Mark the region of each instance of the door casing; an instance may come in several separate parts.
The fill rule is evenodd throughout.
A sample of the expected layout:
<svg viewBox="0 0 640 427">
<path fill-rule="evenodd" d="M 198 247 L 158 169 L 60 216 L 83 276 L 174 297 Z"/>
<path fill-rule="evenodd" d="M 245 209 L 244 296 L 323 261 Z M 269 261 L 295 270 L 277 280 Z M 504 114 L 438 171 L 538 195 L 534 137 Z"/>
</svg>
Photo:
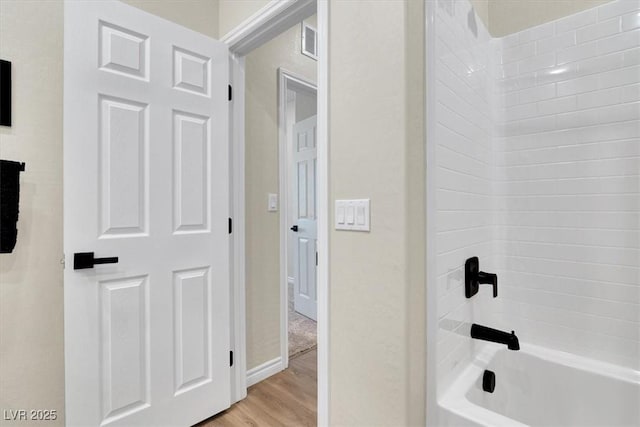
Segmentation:
<svg viewBox="0 0 640 427">
<path fill-rule="evenodd" d="M 230 138 L 232 161 L 232 213 L 234 217 L 232 283 L 232 342 L 238 357 L 232 372 L 232 402 L 237 402 L 246 396 L 246 321 L 245 292 L 245 190 L 244 179 L 245 171 L 244 108 L 245 86 L 245 55 L 316 12 L 317 16 L 318 43 L 317 112 L 318 119 L 317 132 L 317 187 L 318 261 L 317 276 L 318 298 L 318 320 L 317 324 L 318 344 L 317 356 L 318 372 L 318 427 L 329 426 L 330 397 L 329 390 L 329 355 L 330 347 L 329 324 L 329 231 L 330 217 L 328 147 L 329 32 L 329 0 L 272 0 L 266 6 L 221 38 L 229 47 L 231 55 L 231 80 L 234 96 L 231 107 L 231 119 Z"/>
</svg>

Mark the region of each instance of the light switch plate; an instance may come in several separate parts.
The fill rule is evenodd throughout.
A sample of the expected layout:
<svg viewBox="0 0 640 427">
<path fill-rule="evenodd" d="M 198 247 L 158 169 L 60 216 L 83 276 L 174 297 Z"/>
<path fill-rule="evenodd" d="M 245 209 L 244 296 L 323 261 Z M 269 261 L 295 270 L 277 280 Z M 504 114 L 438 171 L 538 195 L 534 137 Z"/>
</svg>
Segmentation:
<svg viewBox="0 0 640 427">
<path fill-rule="evenodd" d="M 277 194 L 269 193 L 268 196 L 268 211 L 271 212 L 277 212 L 278 210 L 278 196 Z"/>
<path fill-rule="evenodd" d="M 353 199 L 349 200 L 335 200 L 335 228 L 338 230 L 361 231 L 370 231 L 370 199 Z"/>
</svg>

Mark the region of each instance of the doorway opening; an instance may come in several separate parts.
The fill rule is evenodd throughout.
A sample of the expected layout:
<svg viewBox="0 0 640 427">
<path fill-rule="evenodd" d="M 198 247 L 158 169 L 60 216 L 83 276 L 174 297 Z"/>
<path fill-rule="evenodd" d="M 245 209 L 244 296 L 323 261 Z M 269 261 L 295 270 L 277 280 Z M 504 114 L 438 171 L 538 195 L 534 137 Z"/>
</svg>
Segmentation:
<svg viewBox="0 0 640 427">
<path fill-rule="evenodd" d="M 310 414 L 320 426 L 328 423 L 328 296 L 328 207 L 327 93 L 328 85 L 327 36 L 328 3 L 322 1 L 303 0 L 295 2 L 272 2 L 222 38 L 228 45 L 231 53 L 231 83 L 233 90 L 231 128 L 233 216 L 234 220 L 232 308 L 233 313 L 232 346 L 238 358 L 232 372 L 235 403 L 249 395 L 239 406 L 251 403 L 253 386 L 269 386 L 269 381 L 280 381 L 282 375 L 292 374 L 297 378 L 298 361 L 314 359 L 312 389 L 318 391 L 306 405 L 313 410 Z M 280 119 L 286 113 L 280 111 L 279 99 L 287 100 L 287 94 L 279 95 L 285 85 L 280 85 L 280 67 L 290 72 L 292 78 L 301 76 L 302 89 L 310 83 L 314 91 L 317 83 L 316 105 L 317 125 L 315 134 L 316 148 L 314 197 L 316 216 L 316 240 L 307 246 L 317 246 L 317 252 L 304 259 L 317 266 L 314 276 L 317 291 L 316 322 L 317 349 L 304 352 L 290 366 L 288 342 L 289 273 L 287 265 L 288 252 L 286 248 L 294 224 L 286 217 L 290 189 L 284 180 L 290 173 L 287 158 L 279 153 L 287 153 L 285 133 L 280 131 Z M 255 74 L 256 53 L 274 45 L 273 41 L 294 27 L 299 33 L 305 20 L 317 29 L 314 45 L 317 57 L 311 74 L 285 61 L 274 66 L 273 56 L 265 58 L 261 64 L 270 66 Z M 250 112 L 249 106 L 261 90 L 269 92 L 264 108 L 256 114 Z M 266 168 L 275 168 L 275 176 L 267 173 L 263 181 L 255 180 L 255 174 L 264 173 Z M 269 236 L 269 243 L 250 238 L 257 233 Z M 250 124 L 274 123 L 267 132 Z M 296 39 L 296 54 L 301 52 L 302 39 Z M 265 75 L 269 83 L 256 85 Z M 317 23 L 312 22 L 317 12 Z"/>
<path fill-rule="evenodd" d="M 284 147 L 279 156 L 281 168 L 280 191 L 283 196 L 282 204 L 283 210 L 281 214 L 287 225 L 281 229 L 283 246 L 281 253 L 285 262 L 286 279 L 282 283 L 281 292 L 286 298 L 286 304 L 282 304 L 281 310 L 286 317 L 282 323 L 286 330 L 281 334 L 281 338 L 286 345 L 286 353 L 289 359 L 316 348 L 317 343 L 317 235 L 316 194 L 317 136 L 317 92 L 315 84 L 298 75 L 284 69 L 279 68 L 279 131 L 280 147 Z"/>
<path fill-rule="evenodd" d="M 244 58 L 244 117 L 245 169 L 244 178 L 245 224 L 245 273 L 247 386 L 251 386 L 289 367 L 289 319 L 297 318 L 292 333 L 300 326 L 309 333 L 309 321 L 294 314 L 305 315 L 307 320 L 317 318 L 316 297 L 316 183 L 316 134 L 317 96 L 315 92 L 315 82 L 317 75 L 317 61 L 302 54 L 302 26 L 299 20 L 278 35 L 250 52 Z M 289 282 L 292 286 L 293 314 L 289 314 Z M 300 351 L 311 347 L 306 339 Z M 313 22 L 316 16 L 312 15 L 303 20 Z M 296 343 L 300 333 L 290 340 Z"/>
</svg>

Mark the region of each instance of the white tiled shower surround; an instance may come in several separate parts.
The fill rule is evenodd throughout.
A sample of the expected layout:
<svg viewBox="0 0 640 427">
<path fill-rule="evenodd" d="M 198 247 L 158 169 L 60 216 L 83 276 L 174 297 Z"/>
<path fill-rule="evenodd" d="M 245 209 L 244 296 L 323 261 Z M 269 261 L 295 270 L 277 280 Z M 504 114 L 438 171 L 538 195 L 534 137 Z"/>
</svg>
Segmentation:
<svg viewBox="0 0 640 427">
<path fill-rule="evenodd" d="M 439 393 L 472 356 L 475 347 L 482 344 L 469 340 L 469 328 L 472 320 L 482 323 L 482 308 L 495 306 L 487 292 L 481 292 L 470 301 L 464 298 L 464 260 L 477 255 L 484 271 L 493 271 L 492 246 L 493 175 L 492 134 L 493 79 L 490 68 L 492 51 L 490 35 L 467 1 L 438 0 L 436 10 L 436 108 L 436 184 L 437 188 L 436 201 L 437 253 L 438 321 L 437 356 Z"/>
<path fill-rule="evenodd" d="M 482 343 L 467 338 L 470 321 L 516 332 L 521 340 L 640 370 L 640 0 L 619 0 L 499 39 L 490 39 L 477 17 L 478 39 L 470 28 L 468 11 L 472 8 L 466 0 L 439 0 L 436 14 L 437 50 L 437 202 L 438 301 L 439 331 L 438 355 L 440 383 L 444 386 Z M 470 300 L 464 299 L 463 260 L 473 255 L 479 256 L 482 270 L 499 273 L 499 298 L 492 300 L 488 286 Z"/>
<path fill-rule="evenodd" d="M 495 252 L 500 284 L 501 306 L 500 327 L 515 329 L 523 340 L 640 370 L 640 0 L 618 0 L 502 39 L 498 46 L 498 64 L 496 127 L 493 140 L 495 168 Z"/>
</svg>

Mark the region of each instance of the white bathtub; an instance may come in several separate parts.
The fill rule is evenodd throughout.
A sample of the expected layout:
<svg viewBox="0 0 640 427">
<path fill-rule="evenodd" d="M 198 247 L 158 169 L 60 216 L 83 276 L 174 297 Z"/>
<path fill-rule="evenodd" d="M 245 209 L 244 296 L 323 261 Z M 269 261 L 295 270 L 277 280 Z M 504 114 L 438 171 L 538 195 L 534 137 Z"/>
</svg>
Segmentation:
<svg viewBox="0 0 640 427">
<path fill-rule="evenodd" d="M 640 372 L 633 370 L 541 347 L 523 344 L 520 351 L 509 351 L 503 346 L 488 344 L 452 384 L 439 401 L 439 426 L 485 426 L 490 427 L 513 426 L 640 426 Z M 493 394 L 482 391 L 482 378 L 485 368 L 495 372 L 495 390 Z"/>
</svg>

